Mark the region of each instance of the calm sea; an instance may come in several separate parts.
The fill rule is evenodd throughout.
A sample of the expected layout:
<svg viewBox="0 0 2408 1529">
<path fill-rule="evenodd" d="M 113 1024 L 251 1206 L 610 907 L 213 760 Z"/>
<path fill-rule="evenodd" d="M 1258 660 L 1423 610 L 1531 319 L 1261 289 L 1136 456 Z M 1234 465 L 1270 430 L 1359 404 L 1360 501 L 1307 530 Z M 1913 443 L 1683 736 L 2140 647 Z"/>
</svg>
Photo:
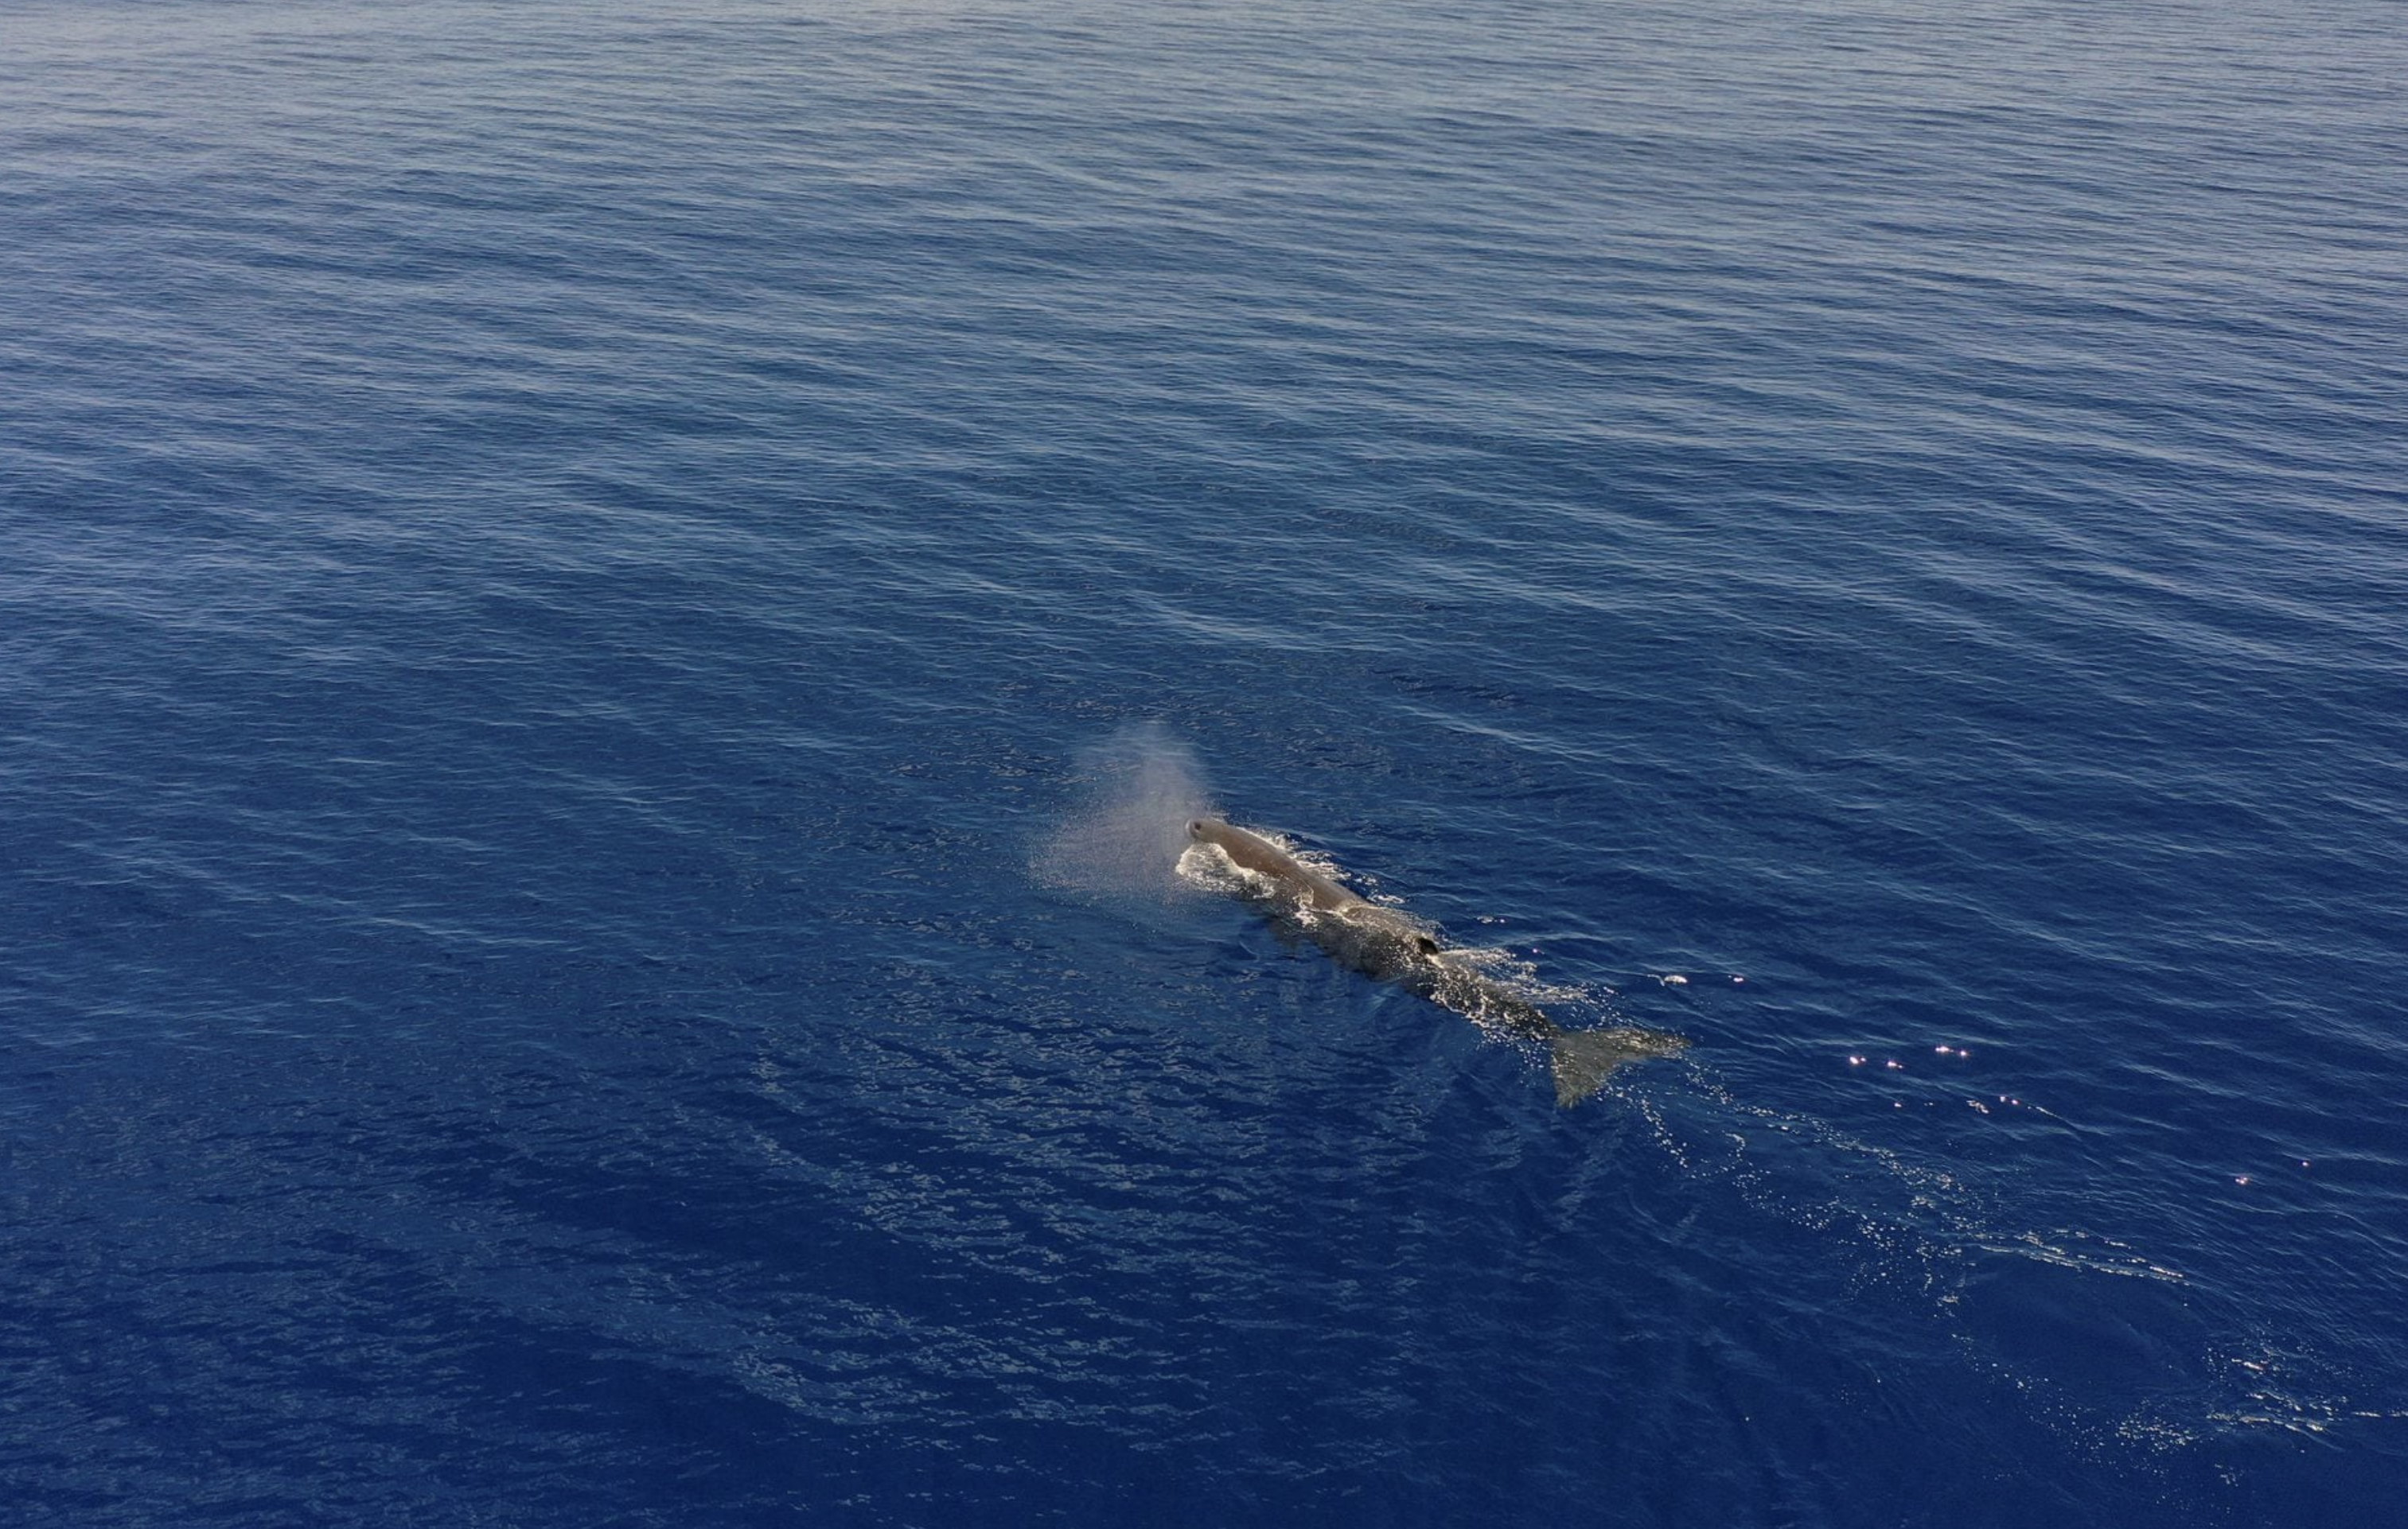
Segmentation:
<svg viewBox="0 0 2408 1529">
<path fill-rule="evenodd" d="M 1253 2 L 0 0 L 0 1518 L 12 1525 L 879 1525 L 2342 1526 L 2408 1519 L 2408 15 L 2395 0 Z M 1643 1024 L 1694 1043 L 1560 1111 L 1534 1050 L 1334 964 L 1176 871 L 1180 822 L 1201 808 L 1269 831 L 1411 911 L 1570 1025 Z"/>
</svg>

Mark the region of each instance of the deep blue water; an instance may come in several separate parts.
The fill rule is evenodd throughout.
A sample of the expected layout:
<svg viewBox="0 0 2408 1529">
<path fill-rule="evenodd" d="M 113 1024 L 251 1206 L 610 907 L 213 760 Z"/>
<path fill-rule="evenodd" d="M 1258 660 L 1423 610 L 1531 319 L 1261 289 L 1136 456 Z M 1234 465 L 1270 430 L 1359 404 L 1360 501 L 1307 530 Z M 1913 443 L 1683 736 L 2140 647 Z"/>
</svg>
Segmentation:
<svg viewBox="0 0 2408 1529">
<path fill-rule="evenodd" d="M 1338 5 L 703 1 L 693 5 L 5 0 L 0 17 L 0 1511 L 10 1524 L 860 1524 L 2385 1525 L 2408 1518 L 2408 16 L 2392 1 Z M 1334 965 L 1175 875 L 1161 830 L 1200 805 L 1281 834 L 1517 970 L 1563 1022 L 1648 1024 L 1695 1042 L 1559 1112 L 1533 1051 Z"/>
</svg>

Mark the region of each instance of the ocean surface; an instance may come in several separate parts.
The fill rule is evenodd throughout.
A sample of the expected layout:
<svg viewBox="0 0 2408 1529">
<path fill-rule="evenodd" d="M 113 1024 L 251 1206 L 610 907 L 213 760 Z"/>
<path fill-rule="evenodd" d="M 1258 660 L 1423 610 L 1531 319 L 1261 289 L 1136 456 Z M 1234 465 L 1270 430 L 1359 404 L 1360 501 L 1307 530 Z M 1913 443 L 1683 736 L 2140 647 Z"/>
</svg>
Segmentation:
<svg viewBox="0 0 2408 1529">
<path fill-rule="evenodd" d="M 29 1525 L 830 1525 L 2386 1526 L 2408 1523 L 2408 22 L 2397 0 L 1189 2 L 0 0 L 0 1522 Z M 1204 809 L 1264 830 L 1421 920 L 1568 1026 L 1644 1025 L 1692 1042 L 1559 1110 L 1538 1050 L 1326 959 L 1182 861 L 1181 823 Z"/>
</svg>

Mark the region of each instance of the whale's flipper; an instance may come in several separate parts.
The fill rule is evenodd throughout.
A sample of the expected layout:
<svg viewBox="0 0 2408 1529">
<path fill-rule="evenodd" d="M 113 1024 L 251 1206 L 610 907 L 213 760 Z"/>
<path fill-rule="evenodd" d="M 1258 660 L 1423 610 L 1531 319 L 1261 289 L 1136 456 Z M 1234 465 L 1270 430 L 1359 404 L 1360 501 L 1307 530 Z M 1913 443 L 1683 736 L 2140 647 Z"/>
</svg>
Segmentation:
<svg viewBox="0 0 2408 1529">
<path fill-rule="evenodd" d="M 1679 1036 L 1627 1027 L 1598 1030 L 1559 1031 L 1548 1038 L 1557 1106 L 1568 1108 L 1598 1092 L 1613 1070 L 1627 1063 L 1677 1054 L 1689 1044 Z"/>
</svg>

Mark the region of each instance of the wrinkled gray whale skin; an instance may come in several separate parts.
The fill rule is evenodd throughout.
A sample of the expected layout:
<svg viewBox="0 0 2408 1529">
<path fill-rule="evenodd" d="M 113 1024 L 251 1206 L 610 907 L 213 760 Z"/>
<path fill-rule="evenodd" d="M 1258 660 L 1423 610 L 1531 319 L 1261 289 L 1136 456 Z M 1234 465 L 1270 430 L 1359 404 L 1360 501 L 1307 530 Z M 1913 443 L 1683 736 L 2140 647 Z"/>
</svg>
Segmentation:
<svg viewBox="0 0 2408 1529">
<path fill-rule="evenodd" d="M 1613 1072 L 1625 1064 L 1675 1054 L 1689 1044 L 1682 1036 L 1630 1027 L 1573 1031 L 1558 1027 L 1531 1001 L 1450 954 L 1429 930 L 1397 909 L 1372 904 L 1301 864 L 1268 839 L 1214 818 L 1196 818 L 1186 824 L 1190 841 L 1216 849 L 1245 876 L 1241 893 L 1279 929 L 1302 935 L 1340 963 L 1375 978 L 1398 984 L 1487 1028 L 1547 1046 L 1558 1106 L 1567 1107 L 1596 1093 Z"/>
</svg>

